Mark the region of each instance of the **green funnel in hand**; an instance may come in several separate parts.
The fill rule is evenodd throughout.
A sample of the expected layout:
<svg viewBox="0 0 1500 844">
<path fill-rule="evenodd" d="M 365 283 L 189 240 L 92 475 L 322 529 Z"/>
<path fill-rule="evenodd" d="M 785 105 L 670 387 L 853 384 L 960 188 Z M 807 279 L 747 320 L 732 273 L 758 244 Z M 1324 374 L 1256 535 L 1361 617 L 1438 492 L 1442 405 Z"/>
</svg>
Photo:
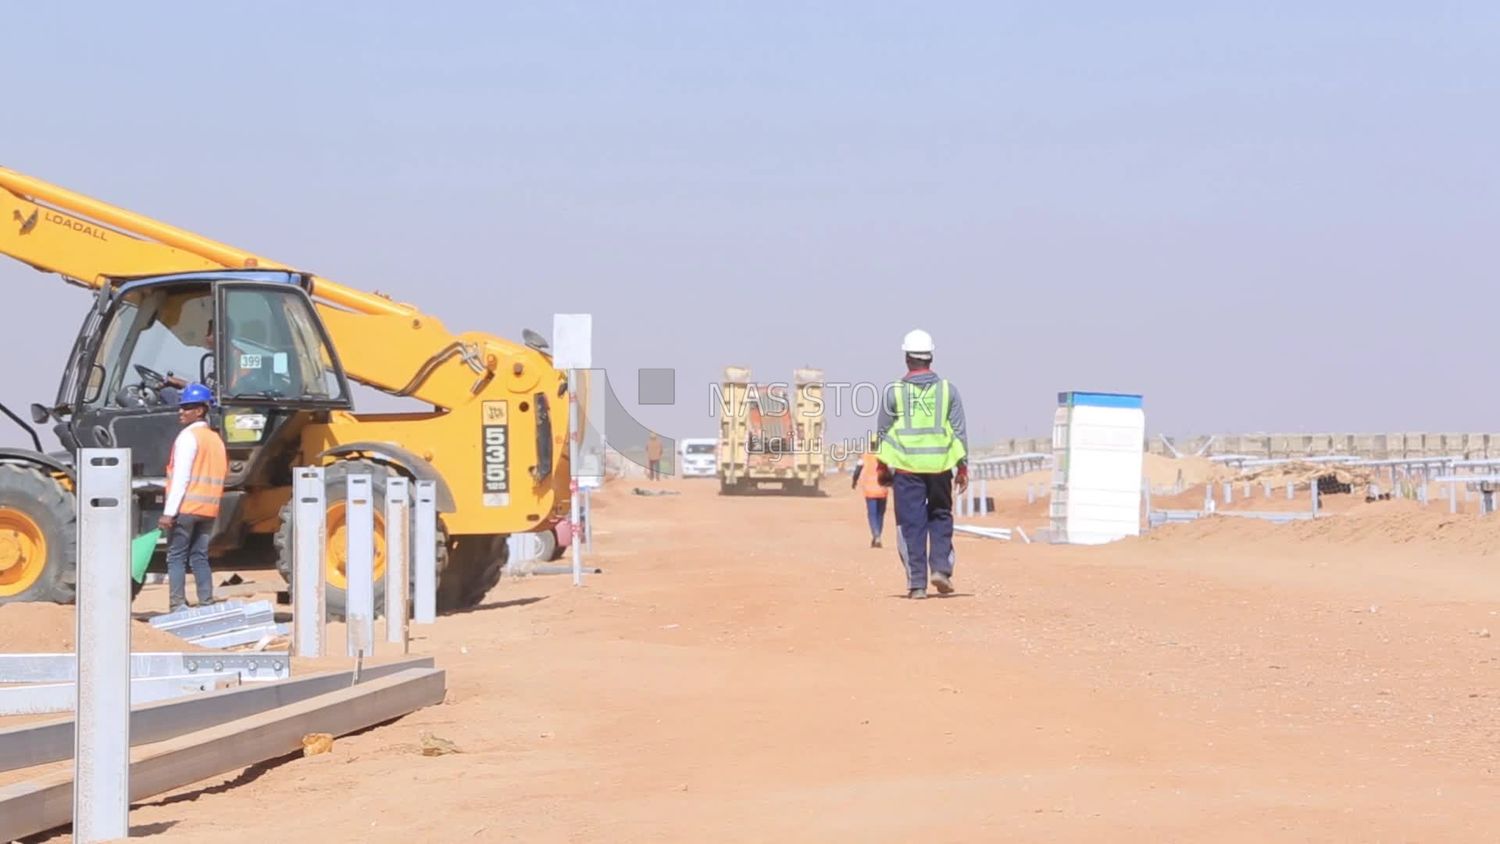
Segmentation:
<svg viewBox="0 0 1500 844">
<path fill-rule="evenodd" d="M 132 576 L 135 582 L 142 584 L 145 572 L 155 552 L 156 547 L 162 535 L 162 531 L 158 528 L 140 536 L 132 540 L 131 550 L 132 560 Z"/>
</svg>

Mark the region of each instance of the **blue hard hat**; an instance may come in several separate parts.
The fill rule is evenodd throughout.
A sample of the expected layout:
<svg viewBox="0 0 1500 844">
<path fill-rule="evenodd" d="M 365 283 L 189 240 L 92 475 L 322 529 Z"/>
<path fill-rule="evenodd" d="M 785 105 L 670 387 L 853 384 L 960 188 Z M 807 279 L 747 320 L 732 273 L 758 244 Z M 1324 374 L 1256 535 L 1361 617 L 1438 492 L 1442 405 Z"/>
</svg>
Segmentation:
<svg viewBox="0 0 1500 844">
<path fill-rule="evenodd" d="M 191 383 L 184 388 L 179 399 L 179 406 L 195 405 L 199 404 L 206 405 L 212 405 L 213 401 L 212 391 L 204 385 L 197 383 Z"/>
</svg>

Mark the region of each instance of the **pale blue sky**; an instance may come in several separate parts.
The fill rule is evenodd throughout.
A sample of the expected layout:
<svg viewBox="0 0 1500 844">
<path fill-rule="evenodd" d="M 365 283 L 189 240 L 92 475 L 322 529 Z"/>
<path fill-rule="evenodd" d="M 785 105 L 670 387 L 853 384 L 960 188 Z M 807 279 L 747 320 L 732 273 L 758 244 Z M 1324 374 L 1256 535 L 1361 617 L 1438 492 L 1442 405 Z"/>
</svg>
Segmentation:
<svg viewBox="0 0 1500 844">
<path fill-rule="evenodd" d="M 1500 399 L 1487 387 L 1495 351 L 1495 235 L 1500 215 L 1500 6 L 1483 3 L 728 3 L 354 4 L 198 3 L 7 4 L 0 163 L 348 283 L 419 303 L 455 330 L 550 331 L 554 311 L 594 313 L 596 363 L 612 371 L 620 398 L 633 404 L 637 367 L 677 367 L 678 407 L 641 409 L 640 418 L 673 437 L 713 434 L 708 386 L 730 362 L 779 379 L 808 364 L 841 381 L 899 376 L 901 334 L 920 326 L 936 335 L 939 371 L 960 384 L 976 440 L 1047 431 L 1058 390 L 1144 392 L 1151 430 L 1500 430 Z M 50 396 L 87 295 L 0 259 L 14 310 L 3 343 L 11 361 L 0 395 L 15 408 Z"/>
</svg>

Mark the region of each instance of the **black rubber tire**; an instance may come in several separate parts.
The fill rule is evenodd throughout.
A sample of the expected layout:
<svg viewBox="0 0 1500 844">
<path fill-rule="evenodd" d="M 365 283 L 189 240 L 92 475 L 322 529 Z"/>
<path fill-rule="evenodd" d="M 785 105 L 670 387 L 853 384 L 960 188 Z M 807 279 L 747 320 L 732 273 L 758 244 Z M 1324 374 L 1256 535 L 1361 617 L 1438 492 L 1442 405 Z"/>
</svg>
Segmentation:
<svg viewBox="0 0 1500 844">
<path fill-rule="evenodd" d="M 555 561 L 563 557 L 568 549 L 558 542 L 556 533 L 551 529 L 536 532 L 541 548 L 538 559 L 545 562 Z M 509 548 L 507 542 L 507 554 Z"/>
<path fill-rule="evenodd" d="M 352 474 L 369 474 L 372 478 L 372 495 L 377 507 L 377 537 L 382 533 L 386 480 L 394 474 L 388 467 L 366 460 L 355 459 L 338 462 L 325 468 L 325 501 L 331 503 L 343 499 L 347 488 L 347 477 Z M 287 583 L 289 596 L 293 588 L 293 542 L 291 532 L 291 510 L 294 503 L 289 500 L 280 511 L 280 523 L 273 539 L 278 571 Z M 325 612 L 328 620 L 345 620 L 347 597 L 345 590 L 326 583 L 325 588 Z M 438 588 L 440 601 L 449 561 L 449 544 L 443 524 L 439 517 L 436 532 L 436 561 L 439 581 Z M 375 618 L 383 617 L 385 598 L 384 577 L 376 577 L 374 588 Z M 415 566 L 409 566 L 410 588 L 415 588 Z M 409 602 L 409 611 L 414 606 Z"/>
<path fill-rule="evenodd" d="M 0 508 L 18 511 L 30 517 L 41 531 L 46 544 L 47 556 L 43 571 L 32 585 L 15 595 L 0 597 L 0 603 L 21 602 L 49 602 L 70 605 L 76 601 L 77 573 L 77 520 L 74 494 L 55 478 L 36 467 L 22 464 L 0 464 Z"/>
<path fill-rule="evenodd" d="M 491 589 L 499 583 L 508 557 L 509 546 L 505 535 L 475 535 L 455 538 L 448 568 L 442 573 L 438 587 L 438 611 L 443 612 L 470 609 L 480 604 Z"/>
</svg>

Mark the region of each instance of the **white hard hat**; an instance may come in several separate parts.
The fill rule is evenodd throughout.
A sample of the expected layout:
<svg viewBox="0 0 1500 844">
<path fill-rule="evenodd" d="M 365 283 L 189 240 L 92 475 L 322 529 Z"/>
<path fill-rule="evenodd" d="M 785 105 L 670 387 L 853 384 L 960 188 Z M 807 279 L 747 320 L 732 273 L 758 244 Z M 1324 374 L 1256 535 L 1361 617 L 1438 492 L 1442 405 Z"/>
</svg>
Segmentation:
<svg viewBox="0 0 1500 844">
<path fill-rule="evenodd" d="M 932 338 L 925 330 L 916 329 L 906 333 L 902 346 L 903 353 L 931 354 L 934 350 L 934 344 Z"/>
</svg>

